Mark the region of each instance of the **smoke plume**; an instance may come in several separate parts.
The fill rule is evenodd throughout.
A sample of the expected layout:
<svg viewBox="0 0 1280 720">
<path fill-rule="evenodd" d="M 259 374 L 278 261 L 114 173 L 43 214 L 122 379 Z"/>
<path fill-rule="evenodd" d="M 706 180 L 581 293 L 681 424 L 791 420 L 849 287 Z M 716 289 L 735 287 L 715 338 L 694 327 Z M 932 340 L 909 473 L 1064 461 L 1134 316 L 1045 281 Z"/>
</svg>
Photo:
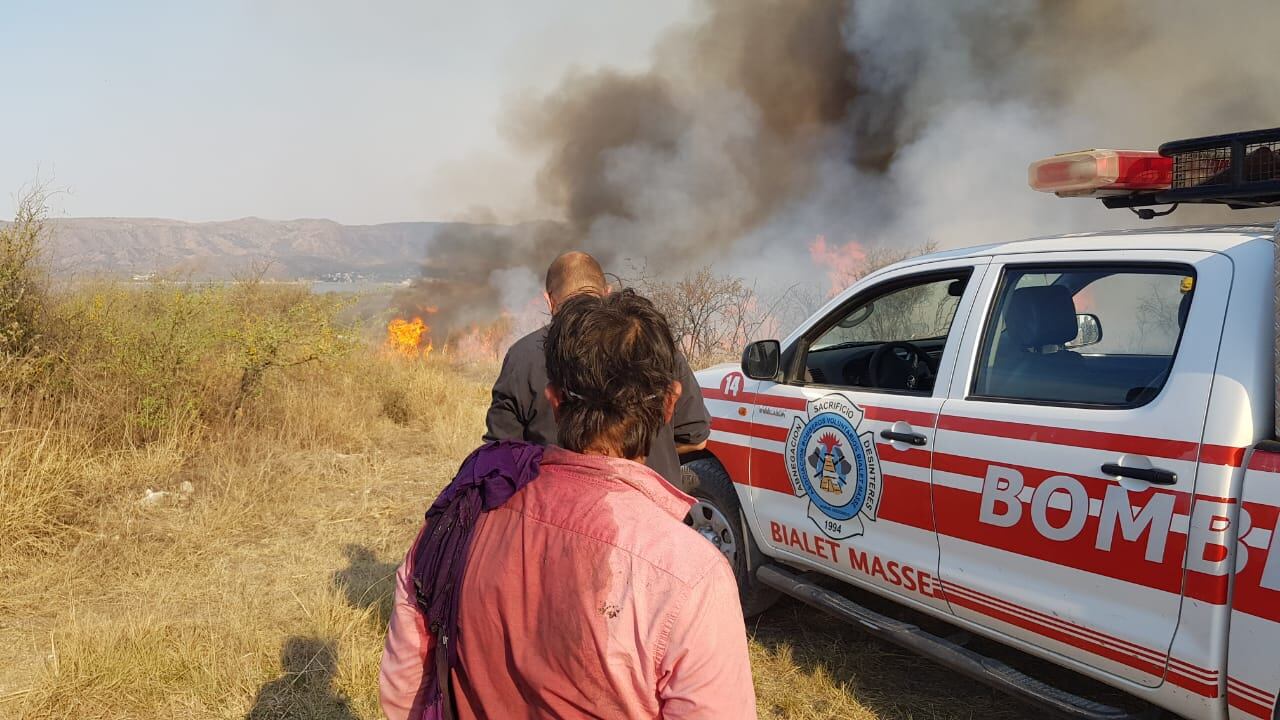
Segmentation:
<svg viewBox="0 0 1280 720">
<path fill-rule="evenodd" d="M 503 268 L 525 268 L 522 278 L 540 277 L 550 256 L 569 247 L 587 249 L 615 272 L 630 260 L 668 277 L 704 264 L 772 283 L 804 282 L 819 274 L 807 246 L 821 234 L 829 249 L 842 246 L 956 247 L 1059 232 L 1135 225 L 1131 216 L 1084 200 L 1061 200 L 1028 190 L 1025 169 L 1032 160 L 1058 152 L 1093 147 L 1153 148 L 1165 140 L 1280 124 L 1280 95 L 1270 91 L 1280 54 L 1273 29 L 1280 10 L 1271 0 L 1243 0 L 1226 5 L 1178 0 L 1143 5 L 1032 0 L 702 0 L 690 22 L 670 30 L 654 49 L 652 66 L 642 74 L 603 69 L 572 72 L 549 93 L 513 104 L 506 123 L 516 149 L 544 157 L 536 183 L 541 198 L 562 212 L 561 222 L 510 234 L 502 252 L 484 252 L 469 238 L 452 248 L 475 264 L 474 276 L 482 285 L 511 279 Z M 519 300 L 488 286 L 468 299 L 467 314 L 488 315 Z M 1165 222 L 1257 220 L 1258 214 L 1191 208 Z"/>
<path fill-rule="evenodd" d="M 449 224 L 428 241 L 428 255 L 420 277 L 408 288 L 393 296 L 391 311 L 399 317 L 421 316 L 431 327 L 432 342 L 445 347 L 460 333 L 477 326 L 489 326 L 504 315 L 518 318 L 527 314 L 530 304 L 539 302 L 543 275 L 546 268 L 569 240 L 561 223 L 537 222 L 509 226 Z"/>
</svg>

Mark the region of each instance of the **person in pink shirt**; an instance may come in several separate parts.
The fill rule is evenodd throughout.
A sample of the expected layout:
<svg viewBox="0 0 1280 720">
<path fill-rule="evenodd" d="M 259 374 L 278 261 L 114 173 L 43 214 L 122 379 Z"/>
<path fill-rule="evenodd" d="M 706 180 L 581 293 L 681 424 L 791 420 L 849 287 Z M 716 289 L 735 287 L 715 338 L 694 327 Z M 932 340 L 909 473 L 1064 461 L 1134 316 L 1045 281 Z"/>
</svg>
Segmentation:
<svg viewBox="0 0 1280 720">
<path fill-rule="evenodd" d="M 712 718 L 723 720 L 757 717 L 744 622 L 734 576 L 723 554 L 682 521 L 694 501 L 643 464 L 650 438 L 670 418 L 682 387 L 676 379 L 676 350 L 666 321 L 650 302 L 628 290 L 606 296 L 586 295 L 569 299 L 552 320 L 545 345 L 549 400 L 557 421 L 559 445 L 546 447 L 537 476 L 500 505 L 481 514 L 472 538 L 459 592 L 455 637 L 449 642 L 457 654 L 447 691 L 456 718 Z M 417 602 L 412 550 L 397 572 L 394 603 L 380 673 L 381 706 L 389 720 L 414 720 L 439 711 L 423 697 L 436 666 L 436 641 Z"/>
</svg>

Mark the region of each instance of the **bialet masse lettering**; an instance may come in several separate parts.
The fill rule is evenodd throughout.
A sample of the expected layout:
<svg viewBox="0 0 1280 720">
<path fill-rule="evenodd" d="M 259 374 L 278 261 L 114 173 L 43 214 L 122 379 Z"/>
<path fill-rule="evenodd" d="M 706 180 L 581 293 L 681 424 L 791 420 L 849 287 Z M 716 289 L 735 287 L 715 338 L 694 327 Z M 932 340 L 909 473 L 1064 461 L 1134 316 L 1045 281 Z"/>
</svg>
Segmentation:
<svg viewBox="0 0 1280 720">
<path fill-rule="evenodd" d="M 930 573 L 896 561 L 885 561 L 875 554 L 852 547 L 846 547 L 839 542 L 822 536 L 791 528 L 775 521 L 770 521 L 771 536 L 776 543 L 789 546 L 817 558 L 839 565 L 847 565 L 852 569 L 870 577 L 876 578 L 910 592 L 917 592 L 926 597 L 935 597 L 934 578 Z"/>
</svg>

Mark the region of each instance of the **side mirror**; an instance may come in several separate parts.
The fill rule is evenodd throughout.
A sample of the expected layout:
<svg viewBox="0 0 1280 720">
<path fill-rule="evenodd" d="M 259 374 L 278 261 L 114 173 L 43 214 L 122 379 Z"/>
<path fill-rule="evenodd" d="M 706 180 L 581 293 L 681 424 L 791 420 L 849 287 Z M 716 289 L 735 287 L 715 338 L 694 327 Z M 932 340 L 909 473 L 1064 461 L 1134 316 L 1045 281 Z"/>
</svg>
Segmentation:
<svg viewBox="0 0 1280 720">
<path fill-rule="evenodd" d="M 751 379 L 760 380 L 775 380 L 779 371 L 781 352 L 781 343 L 777 340 L 761 340 L 749 344 L 744 351 L 741 366 L 744 374 Z"/>
<path fill-rule="evenodd" d="M 1095 314 L 1087 313 L 1076 314 L 1077 336 L 1071 341 L 1066 343 L 1066 347 L 1071 348 L 1083 347 L 1099 343 L 1104 336 L 1099 318 Z"/>
</svg>

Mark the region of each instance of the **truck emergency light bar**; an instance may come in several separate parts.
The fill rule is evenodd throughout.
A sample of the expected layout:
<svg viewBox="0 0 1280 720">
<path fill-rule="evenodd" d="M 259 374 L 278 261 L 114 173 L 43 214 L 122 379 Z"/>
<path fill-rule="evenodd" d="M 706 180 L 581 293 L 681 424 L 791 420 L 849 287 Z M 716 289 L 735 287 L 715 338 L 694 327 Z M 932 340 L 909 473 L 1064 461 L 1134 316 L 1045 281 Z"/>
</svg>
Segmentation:
<svg viewBox="0 0 1280 720">
<path fill-rule="evenodd" d="M 1097 197 L 1109 208 L 1133 208 L 1184 203 L 1224 204 L 1234 209 L 1280 206 L 1280 128 L 1268 129 L 1168 142 L 1160 146 L 1158 152 L 1141 151 L 1091 150 L 1063 154 L 1033 162 L 1029 169 L 1029 183 L 1034 190 L 1055 193 L 1062 197 Z M 1157 213 L 1149 210 L 1136 211 L 1144 218 L 1154 217 Z"/>
</svg>

